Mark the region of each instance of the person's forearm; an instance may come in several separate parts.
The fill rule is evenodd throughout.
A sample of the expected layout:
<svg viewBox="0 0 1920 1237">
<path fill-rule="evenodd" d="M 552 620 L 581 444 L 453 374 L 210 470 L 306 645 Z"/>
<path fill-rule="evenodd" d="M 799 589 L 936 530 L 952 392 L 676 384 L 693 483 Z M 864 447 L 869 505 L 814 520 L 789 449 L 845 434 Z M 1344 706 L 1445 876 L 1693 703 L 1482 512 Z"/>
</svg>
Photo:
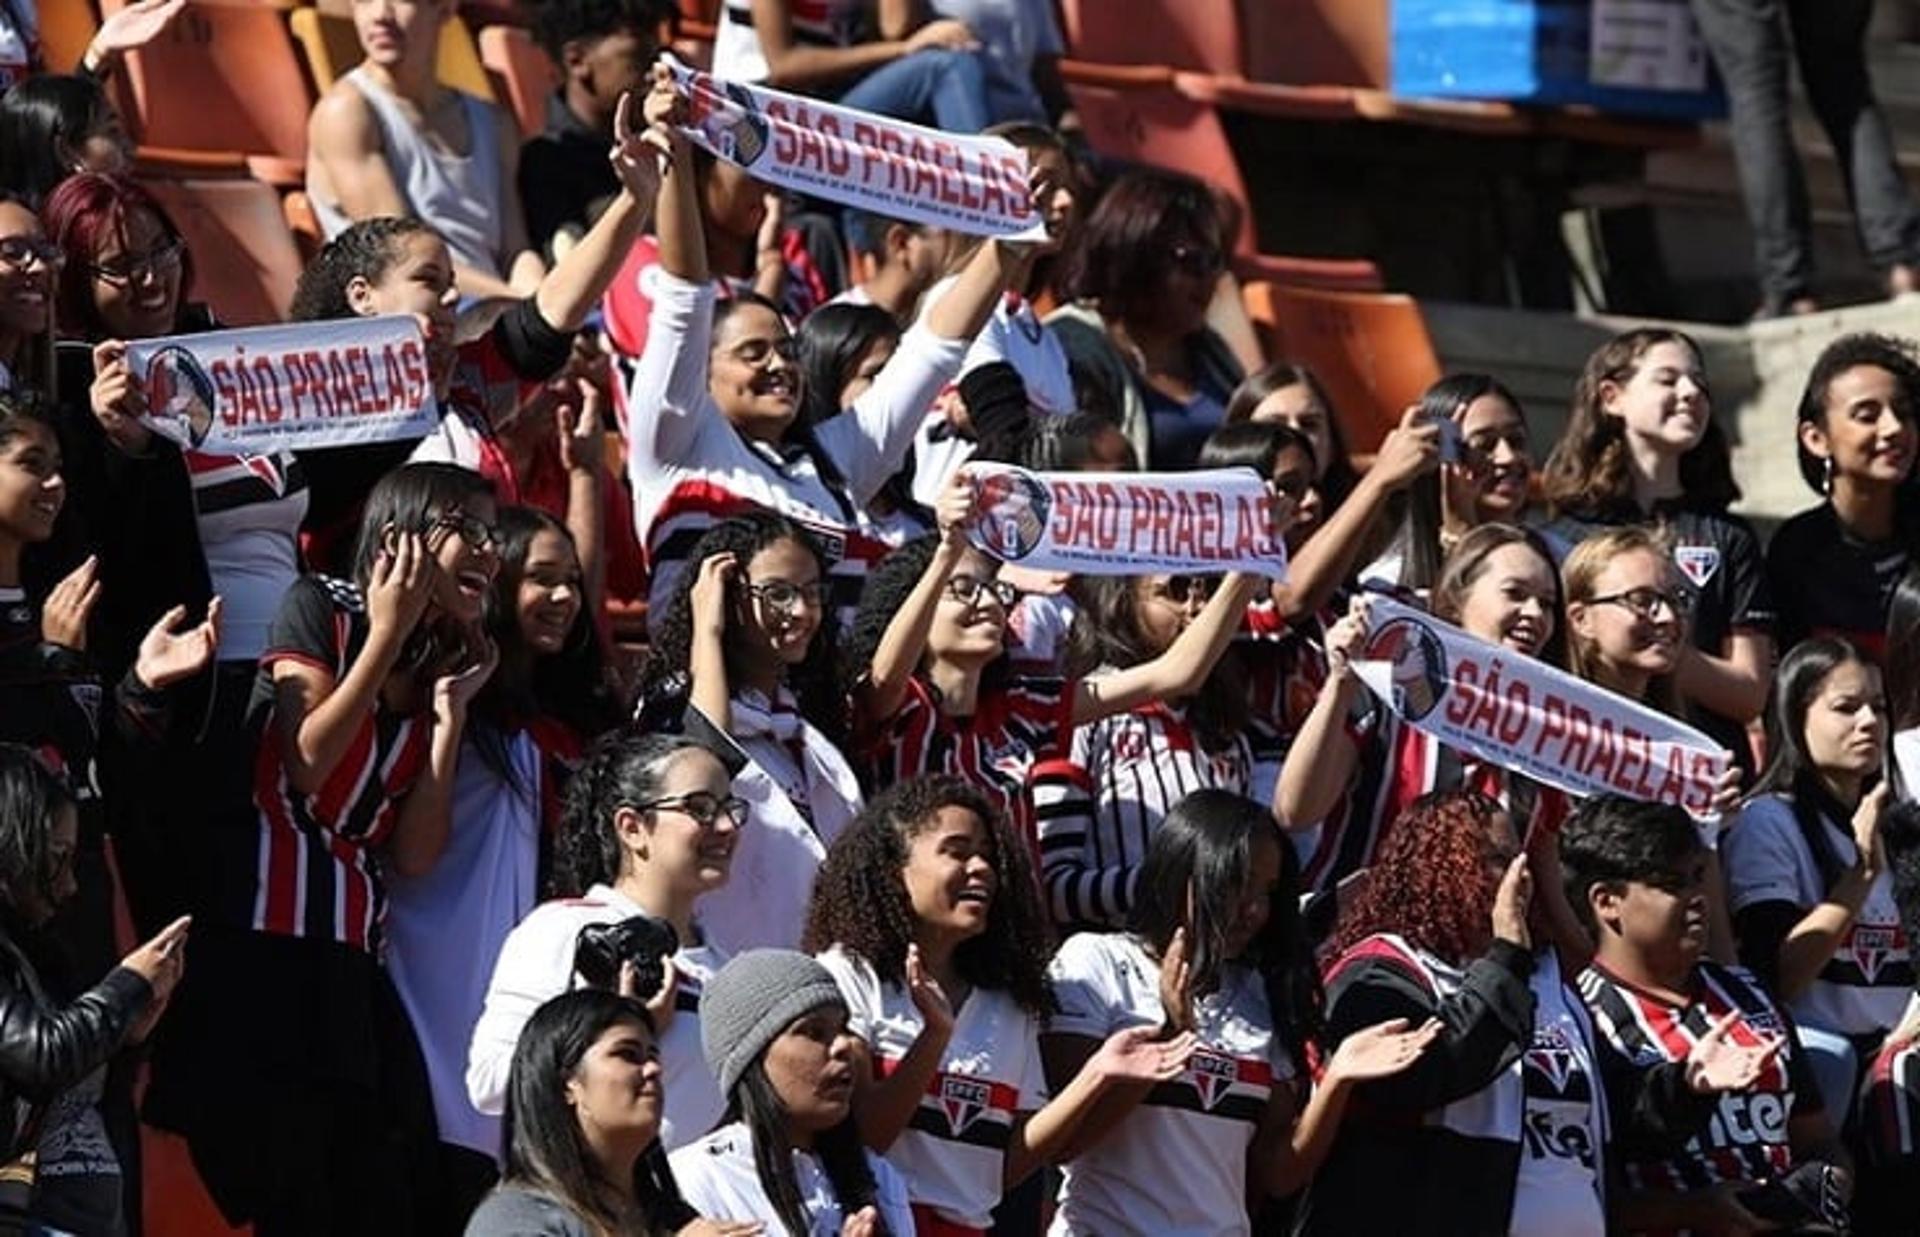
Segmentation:
<svg viewBox="0 0 1920 1237">
<path fill-rule="evenodd" d="M 1352 1084 L 1347 1078 L 1329 1074 L 1321 1084 L 1313 1088 L 1306 1107 L 1287 1136 L 1282 1139 L 1266 1175 L 1267 1195 L 1277 1198 L 1289 1197 L 1310 1181 L 1329 1154 L 1351 1095 Z"/>
<path fill-rule="evenodd" d="M 1675 675 L 1676 685 L 1683 696 L 1716 714 L 1736 721 L 1745 722 L 1757 717 L 1765 707 L 1770 688 L 1768 672 L 1752 665 L 1744 658 L 1718 656 L 1700 649 L 1690 649 L 1681 659 Z"/>
<path fill-rule="evenodd" d="M 730 690 L 725 664 L 723 632 L 697 625 L 690 647 L 690 702 L 722 733 L 731 733 Z"/>
<path fill-rule="evenodd" d="M 1348 782 L 1352 761 L 1352 743 L 1343 728 L 1356 693 L 1362 689 L 1356 676 L 1350 673 L 1331 677 L 1324 685 L 1283 760 L 1276 787 L 1274 811 L 1289 832 L 1306 829 L 1326 818 Z"/>
<path fill-rule="evenodd" d="M 928 309 L 925 320 L 928 329 L 939 338 L 970 340 L 977 336 L 993 313 L 1022 263 L 1022 259 L 999 242 L 989 241 L 980 245 L 948 290 Z"/>
<path fill-rule="evenodd" d="M 764 84 L 776 89 L 802 92 L 809 88 L 834 85 L 890 63 L 907 54 L 906 44 L 900 41 L 882 40 L 841 48 L 818 47 L 795 44 L 776 52 L 767 52 L 768 75 Z"/>
<path fill-rule="evenodd" d="M 683 137 L 672 141 L 672 157 L 657 194 L 655 216 L 655 231 L 661 269 L 691 283 L 705 284 L 711 277 L 689 143 Z"/>
<path fill-rule="evenodd" d="M 1376 514 L 1391 492 L 1370 473 L 1360 481 L 1322 527 L 1313 533 L 1289 563 L 1286 582 L 1274 593 L 1282 616 L 1289 622 L 1318 613 L 1355 569 L 1356 561 Z"/>
<path fill-rule="evenodd" d="M 541 317 L 558 332 L 578 331 L 610 286 L 626 256 L 648 221 L 648 208 L 623 189 L 584 236 L 542 279 L 534 295 Z"/>
<path fill-rule="evenodd" d="M 379 690 L 399 658 L 403 640 L 378 628 L 370 634 L 359 655 L 330 693 L 305 715 L 287 740 L 289 782 L 303 794 L 317 793 L 338 766 L 359 729 L 373 711 Z"/>
<path fill-rule="evenodd" d="M 395 872 L 404 877 L 419 877 L 430 871 L 443 852 L 451 833 L 451 800 L 465 718 L 463 710 L 446 719 L 433 717 L 428 764 L 408 792 L 399 812 L 387 854 Z"/>
<path fill-rule="evenodd" d="M 1155 701 L 1184 699 L 1198 693 L 1234 636 L 1260 578 L 1247 573 L 1229 572 L 1202 613 L 1186 627 L 1167 650 L 1147 663 L 1079 680 L 1073 705 L 1073 722 L 1078 726 Z"/>
<path fill-rule="evenodd" d="M 583 605 L 591 614 L 597 612 L 604 599 L 605 561 L 606 554 L 604 533 L 605 513 L 603 481 L 598 469 L 576 468 L 570 471 L 566 524 L 583 570 Z M 592 433 L 604 432 L 596 425 Z"/>
<path fill-rule="evenodd" d="M 887 626 L 873 656 L 867 679 L 860 689 L 863 708 L 869 718 L 875 722 L 891 717 L 904 697 L 913 674 L 918 670 L 942 593 L 964 550 L 958 542 L 943 542 L 937 546 L 929 566 Z"/>
<path fill-rule="evenodd" d="M 1061 1161 L 1069 1150 L 1073 1150 L 1077 1135 L 1109 1086 L 1106 1080 L 1083 1067 L 1064 1090 L 1017 1127 L 1004 1161 L 1003 1188 L 1011 1190 L 1038 1168 Z"/>
<path fill-rule="evenodd" d="M 858 1097 L 855 1107 L 856 1124 L 865 1145 L 877 1154 L 884 1155 L 908 1126 L 939 1065 L 949 1040 L 949 1034 L 935 1034 L 924 1028 L 887 1078 L 873 1080 Z"/>
<path fill-rule="evenodd" d="M 1791 1001 L 1804 993 L 1833 955 L 1840 941 L 1852 924 L 1871 886 L 1871 879 L 1859 866 L 1847 870 L 1829 891 L 1827 898 L 1811 910 L 1796 924 L 1780 947 L 1775 993 L 1783 1000 Z"/>
</svg>

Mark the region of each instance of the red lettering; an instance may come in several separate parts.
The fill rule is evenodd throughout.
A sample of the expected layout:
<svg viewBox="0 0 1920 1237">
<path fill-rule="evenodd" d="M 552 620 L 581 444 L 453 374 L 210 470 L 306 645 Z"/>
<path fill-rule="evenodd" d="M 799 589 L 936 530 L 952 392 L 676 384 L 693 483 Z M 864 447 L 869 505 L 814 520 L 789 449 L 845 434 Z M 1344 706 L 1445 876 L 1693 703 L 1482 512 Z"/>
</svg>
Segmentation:
<svg viewBox="0 0 1920 1237">
<path fill-rule="evenodd" d="M 268 357 L 257 356 L 252 363 L 253 376 L 259 387 L 259 398 L 263 421 L 270 424 L 279 422 L 282 416 L 282 409 L 279 393 L 279 379 L 272 362 Z"/>
<path fill-rule="evenodd" d="M 1110 551 L 1116 548 L 1120 533 L 1120 500 L 1118 492 L 1109 482 L 1098 482 L 1093 487 L 1092 498 L 1097 524 L 1096 536 L 1102 549 Z"/>
<path fill-rule="evenodd" d="M 237 393 L 230 365 L 222 359 L 213 361 L 209 367 L 210 376 L 216 391 L 216 403 L 222 424 L 230 428 L 240 423 L 237 413 Z"/>
<path fill-rule="evenodd" d="M 770 126 L 773 138 L 773 153 L 775 160 L 782 164 L 792 165 L 796 160 L 797 134 L 788 121 L 786 106 L 780 100 L 769 100 L 765 110 L 766 117 L 773 122 Z"/>
<path fill-rule="evenodd" d="M 1558 696 L 1549 694 L 1542 703 L 1543 720 L 1531 753 L 1538 758 L 1549 741 L 1564 737 L 1567 731 L 1566 705 Z"/>
<path fill-rule="evenodd" d="M 1596 742 L 1592 757 L 1585 771 L 1588 777 L 1598 781 L 1610 782 L 1619 758 L 1618 741 L 1611 719 L 1603 716 L 1599 720 Z"/>
<path fill-rule="evenodd" d="M 1566 744 L 1563 748 L 1560 763 L 1572 769 L 1579 770 L 1584 763 L 1592 738 L 1592 720 L 1590 715 L 1582 706 L 1575 704 L 1568 707 L 1567 720 L 1568 731 Z"/>
<path fill-rule="evenodd" d="M 1530 690 L 1525 681 L 1517 679 L 1507 688 L 1506 697 L 1505 719 L 1500 728 L 1498 736 L 1502 742 L 1511 745 L 1518 744 L 1525 732 L 1531 713 Z"/>
<path fill-rule="evenodd" d="M 1451 724 L 1464 727 L 1468 724 L 1478 692 L 1477 686 L 1479 675 L 1477 663 L 1463 658 L 1456 665 L 1453 671 L 1454 689 L 1449 695 L 1444 706 L 1444 718 Z"/>
</svg>

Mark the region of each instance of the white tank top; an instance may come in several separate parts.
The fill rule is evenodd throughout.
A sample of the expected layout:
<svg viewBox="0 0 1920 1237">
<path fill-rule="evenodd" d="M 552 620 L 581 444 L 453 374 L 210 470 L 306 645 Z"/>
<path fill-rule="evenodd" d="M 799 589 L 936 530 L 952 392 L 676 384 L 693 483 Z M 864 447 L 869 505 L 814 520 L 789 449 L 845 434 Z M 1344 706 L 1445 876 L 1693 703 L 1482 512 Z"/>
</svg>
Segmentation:
<svg viewBox="0 0 1920 1237">
<path fill-rule="evenodd" d="M 374 112 L 382 134 L 382 148 L 389 170 L 411 213 L 432 226 L 447 243 L 455 262 L 502 279 L 504 196 L 496 112 L 489 103 L 456 91 L 467 117 L 468 153 L 460 156 L 436 147 L 428 134 L 415 127 L 401 111 L 397 99 L 359 67 L 343 78 L 360 92 Z M 336 203 L 313 194 L 313 206 L 329 240 L 353 223 Z"/>
</svg>

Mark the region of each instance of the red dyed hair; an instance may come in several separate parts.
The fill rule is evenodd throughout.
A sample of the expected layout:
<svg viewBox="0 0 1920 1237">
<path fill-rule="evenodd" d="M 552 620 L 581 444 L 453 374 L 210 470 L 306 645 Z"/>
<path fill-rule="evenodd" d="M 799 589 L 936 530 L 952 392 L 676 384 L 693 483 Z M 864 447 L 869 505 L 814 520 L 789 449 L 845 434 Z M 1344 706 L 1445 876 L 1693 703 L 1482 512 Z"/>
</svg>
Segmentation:
<svg viewBox="0 0 1920 1237">
<path fill-rule="evenodd" d="M 63 180 L 49 195 L 40 213 L 49 238 L 66 253 L 67 262 L 61 273 L 57 301 L 57 323 L 62 334 L 96 343 L 110 335 L 94 304 L 91 267 L 111 239 L 124 239 L 128 223 L 137 212 L 149 212 L 169 239 L 182 245 L 179 295 L 176 315 L 188 302 L 195 273 L 191 254 L 179 229 L 157 200 L 136 182 L 124 176 L 80 173 Z"/>
<path fill-rule="evenodd" d="M 1483 951 L 1491 932 L 1491 912 L 1499 878 L 1490 865 L 1488 832 L 1492 818 L 1505 810 L 1489 797 L 1468 790 L 1428 794 L 1415 801 L 1390 826 L 1387 839 L 1377 855 L 1365 890 L 1340 918 L 1334 948 L 1342 953 L 1370 936 L 1386 932 L 1399 935 L 1418 948 L 1455 965 L 1463 965 Z"/>
</svg>

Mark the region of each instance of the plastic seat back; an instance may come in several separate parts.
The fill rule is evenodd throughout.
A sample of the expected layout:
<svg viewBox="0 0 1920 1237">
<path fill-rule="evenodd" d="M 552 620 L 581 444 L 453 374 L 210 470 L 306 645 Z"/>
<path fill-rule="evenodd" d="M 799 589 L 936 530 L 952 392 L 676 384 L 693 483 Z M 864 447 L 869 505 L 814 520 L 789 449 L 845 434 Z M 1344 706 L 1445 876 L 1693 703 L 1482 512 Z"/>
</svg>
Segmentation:
<svg viewBox="0 0 1920 1237">
<path fill-rule="evenodd" d="M 192 252 L 196 271 L 194 297 L 209 304 L 220 322 L 230 326 L 257 325 L 283 321 L 303 265 L 277 193 L 270 186 L 244 176 L 202 178 L 143 176 L 140 182 L 155 195 L 179 227 Z"/>
</svg>

